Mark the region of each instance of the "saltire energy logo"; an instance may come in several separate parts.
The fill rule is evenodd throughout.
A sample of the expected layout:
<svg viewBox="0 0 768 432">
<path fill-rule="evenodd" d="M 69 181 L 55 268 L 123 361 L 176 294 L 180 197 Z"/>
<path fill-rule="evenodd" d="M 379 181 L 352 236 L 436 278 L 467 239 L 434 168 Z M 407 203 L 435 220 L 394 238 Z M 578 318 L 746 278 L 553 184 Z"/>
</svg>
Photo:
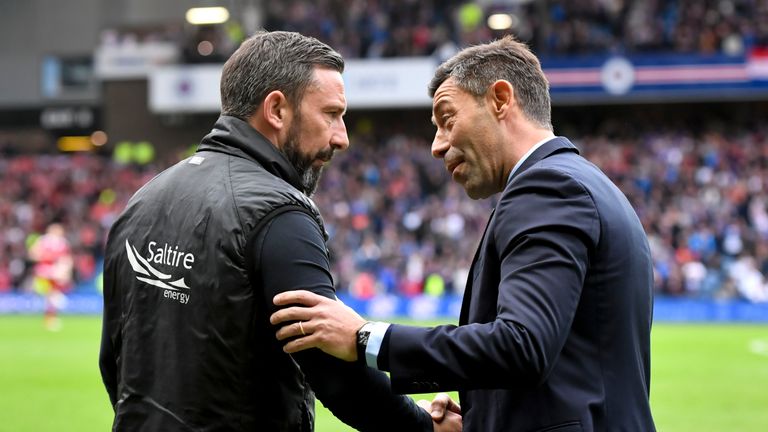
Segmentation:
<svg viewBox="0 0 768 432">
<path fill-rule="evenodd" d="M 149 257 L 145 259 L 126 239 L 125 245 L 128 259 L 137 279 L 142 282 L 164 289 L 164 297 L 176 300 L 183 304 L 188 303 L 191 294 L 184 292 L 192 290 L 186 283 L 183 277 L 174 280 L 172 275 L 163 273 L 152 266 L 150 262 L 176 267 L 182 266 L 187 269 L 191 269 L 195 258 L 193 254 L 178 251 L 178 246 L 174 249 L 166 244 L 162 247 L 156 247 L 157 243 L 152 240 L 148 246 Z"/>
</svg>

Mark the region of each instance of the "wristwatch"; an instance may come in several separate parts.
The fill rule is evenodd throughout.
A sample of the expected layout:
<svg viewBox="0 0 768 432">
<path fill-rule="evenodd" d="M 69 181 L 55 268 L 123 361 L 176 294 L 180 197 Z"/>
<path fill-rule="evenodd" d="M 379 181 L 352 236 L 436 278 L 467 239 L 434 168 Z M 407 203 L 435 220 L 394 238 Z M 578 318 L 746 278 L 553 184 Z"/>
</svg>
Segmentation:
<svg viewBox="0 0 768 432">
<path fill-rule="evenodd" d="M 356 342 L 358 362 L 366 363 L 366 351 L 373 323 L 371 322 L 367 322 L 358 329 L 357 334 Z"/>
</svg>

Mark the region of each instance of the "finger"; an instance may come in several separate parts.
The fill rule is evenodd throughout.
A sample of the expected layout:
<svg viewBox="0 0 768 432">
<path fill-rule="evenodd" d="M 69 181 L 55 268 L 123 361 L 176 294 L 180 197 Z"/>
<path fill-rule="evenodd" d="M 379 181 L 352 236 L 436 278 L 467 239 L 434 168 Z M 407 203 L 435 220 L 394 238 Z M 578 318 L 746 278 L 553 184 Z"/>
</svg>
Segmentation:
<svg viewBox="0 0 768 432">
<path fill-rule="evenodd" d="M 431 403 L 431 412 L 438 414 L 442 417 L 444 411 L 450 403 L 450 397 L 445 393 L 438 393 L 434 398 Z"/>
<path fill-rule="evenodd" d="M 432 407 L 431 412 L 433 413 L 433 417 L 438 416 L 441 418 L 445 415 L 445 410 L 447 410 L 461 415 L 461 407 L 457 403 L 453 401 L 447 393 L 440 393 L 435 396 L 432 402 Z"/>
<path fill-rule="evenodd" d="M 276 336 L 278 340 L 282 340 L 293 337 L 302 337 L 312 334 L 308 327 L 308 322 L 297 321 L 297 322 L 292 324 L 286 325 L 281 328 L 276 332 Z M 302 327 L 304 331 L 302 333 Z"/>
<path fill-rule="evenodd" d="M 306 321 L 312 318 L 313 312 L 312 308 L 300 307 L 291 307 L 279 310 L 270 316 L 270 322 L 275 325 L 289 321 Z"/>
<path fill-rule="evenodd" d="M 448 407 L 447 407 L 449 411 L 460 415 L 462 414 L 461 407 L 459 404 L 452 400 L 450 400 Z"/>
<path fill-rule="evenodd" d="M 433 421 L 438 422 L 442 422 L 445 416 L 445 411 L 441 409 L 435 409 L 434 406 L 433 406 L 431 411 L 428 411 Z"/>
<path fill-rule="evenodd" d="M 454 412 L 455 413 L 461 415 L 461 406 L 457 402 L 450 398 L 448 398 L 448 411 Z"/>
<path fill-rule="evenodd" d="M 325 300 L 329 300 L 327 298 L 305 290 L 291 290 L 276 295 L 273 299 L 273 303 L 278 306 L 293 304 L 301 304 L 307 306 L 313 306 Z"/>
<path fill-rule="evenodd" d="M 428 412 L 430 412 L 431 404 L 431 402 L 427 400 L 421 399 L 416 402 L 417 406 L 421 407 L 423 409 Z"/>
<path fill-rule="evenodd" d="M 283 347 L 283 351 L 290 354 L 302 351 L 308 349 L 313 348 L 317 348 L 320 339 L 317 336 L 309 334 L 308 336 L 295 339 L 287 343 Z"/>
<path fill-rule="evenodd" d="M 429 408 L 427 409 L 430 413 L 433 420 L 439 422 L 443 419 L 448 402 L 447 400 L 435 398 L 430 404 Z"/>
</svg>

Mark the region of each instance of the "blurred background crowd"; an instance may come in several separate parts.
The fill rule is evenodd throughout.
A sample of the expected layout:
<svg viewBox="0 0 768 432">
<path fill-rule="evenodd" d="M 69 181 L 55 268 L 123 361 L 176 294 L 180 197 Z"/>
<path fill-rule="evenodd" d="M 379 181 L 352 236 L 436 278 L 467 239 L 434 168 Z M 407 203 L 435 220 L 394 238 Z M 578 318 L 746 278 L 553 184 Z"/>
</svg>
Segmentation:
<svg viewBox="0 0 768 432">
<path fill-rule="evenodd" d="M 378 0 L 259 1 L 260 9 L 244 9 L 241 19 L 222 25 L 204 25 L 179 33 L 167 26 L 142 31 L 108 30 L 101 33 L 102 47 L 152 40 L 172 41 L 180 47 L 180 63 L 223 62 L 256 23 L 265 28 L 297 31 L 324 40 L 348 58 L 431 56 L 445 59 L 461 47 L 510 33 L 527 42 L 541 58 L 608 53 L 741 56 L 753 49 L 768 46 L 768 0 L 544 0 L 540 1 Z M 679 119 L 675 107 L 650 120 L 641 116 L 645 108 L 639 105 L 617 118 L 611 108 L 555 109 L 555 133 L 568 136 L 589 160 L 601 167 L 629 198 L 647 231 L 653 255 L 657 294 L 670 296 L 745 299 L 755 302 L 768 302 L 768 128 L 761 114 L 723 117 L 690 103 L 682 109 L 704 113 L 695 121 Z M 347 119 L 352 146 L 327 166 L 315 199 L 325 218 L 336 289 L 364 299 L 383 292 L 405 296 L 462 294 L 472 257 L 495 201 L 471 201 L 430 153 L 431 133 L 428 109 L 406 111 L 402 116 L 352 112 Z M 0 133 L 0 292 L 46 291 L 42 283 L 54 283 L 64 291 L 99 285 L 103 248 L 109 228 L 132 194 L 155 174 L 190 153 L 189 140 L 180 140 L 161 152 L 132 158 L 130 149 L 107 146 L 89 153 L 65 154 L 40 145 L 34 149 Z M 491 25 L 494 12 L 503 12 L 504 21 Z M 178 117 L 167 116 L 165 122 L 184 124 Z"/>
<path fill-rule="evenodd" d="M 457 47 L 489 40 L 512 30 L 518 37 L 528 42 L 538 55 L 619 52 L 651 52 L 666 51 L 682 53 L 705 52 L 721 52 L 736 54 L 751 46 L 768 43 L 768 3 L 757 0 L 649 0 L 645 1 L 597 0 L 489 1 L 468 2 L 460 0 L 323 0 L 271 2 L 267 5 L 265 27 L 275 29 L 286 29 L 312 35 L 330 43 L 348 57 L 373 57 L 418 56 L 449 53 Z M 500 29 L 485 25 L 484 17 L 498 11 L 509 15 L 509 27 Z"/>
<path fill-rule="evenodd" d="M 556 125 L 556 132 L 567 131 L 584 156 L 603 169 L 630 199 L 648 233 L 654 260 L 657 293 L 666 295 L 717 298 L 743 298 L 752 301 L 768 301 L 768 195 L 768 127 L 764 124 L 725 124 L 712 121 L 698 129 L 684 125 L 638 124 L 625 131 L 626 122 L 612 123 L 608 121 L 588 133 L 578 133 L 578 125 Z M 405 132 L 406 128 L 376 126 L 365 117 L 350 126 L 352 147 L 337 155 L 325 171 L 315 199 L 325 218 L 336 288 L 364 299 L 380 293 L 404 295 L 462 293 L 474 250 L 494 203 L 493 199 L 473 202 L 448 176 L 441 162 L 430 157 L 430 136 Z M 30 155 L 5 153 L 0 162 L 0 292 L 15 289 L 34 289 L 35 267 L 42 261 L 29 254 L 35 244 L 49 234 L 51 225 L 59 225 L 68 250 L 49 259 L 71 256 L 72 271 L 67 287 L 97 277 L 107 231 L 134 191 L 175 159 L 157 160 L 147 165 L 119 162 L 103 155 Z"/>
<path fill-rule="evenodd" d="M 539 57 L 615 53 L 674 53 L 678 54 L 715 53 L 737 56 L 753 47 L 768 45 L 768 2 L 761 0 L 486 0 L 468 2 L 463 0 L 286 0 L 282 1 L 261 1 L 258 9 L 245 9 L 241 20 L 223 26 L 203 25 L 191 30 L 178 26 L 158 26 L 147 29 L 130 28 L 126 31 L 104 31 L 103 41 L 114 44 L 132 44 L 148 40 L 169 40 L 184 46 L 183 60 L 189 62 L 220 62 L 226 59 L 245 36 L 256 28 L 295 31 L 318 38 L 330 44 L 347 58 L 367 58 L 429 56 L 445 59 L 461 47 L 490 40 L 511 32 L 528 43 Z M 213 41 L 209 51 L 199 52 L 200 41 Z M 498 12 L 502 17 L 489 23 L 486 18 Z"/>
</svg>

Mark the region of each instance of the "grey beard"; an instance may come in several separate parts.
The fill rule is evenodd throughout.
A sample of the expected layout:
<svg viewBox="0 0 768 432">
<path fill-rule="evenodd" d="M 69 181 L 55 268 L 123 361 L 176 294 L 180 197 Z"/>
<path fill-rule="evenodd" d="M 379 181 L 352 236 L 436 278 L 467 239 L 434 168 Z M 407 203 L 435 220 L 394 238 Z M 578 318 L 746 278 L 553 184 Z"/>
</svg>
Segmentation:
<svg viewBox="0 0 768 432">
<path fill-rule="evenodd" d="M 305 194 L 309 197 L 313 195 L 317 188 L 322 171 L 323 167 L 314 167 L 310 166 L 308 169 L 304 169 L 303 172 L 299 169 L 300 181 L 301 185 Z"/>
</svg>

